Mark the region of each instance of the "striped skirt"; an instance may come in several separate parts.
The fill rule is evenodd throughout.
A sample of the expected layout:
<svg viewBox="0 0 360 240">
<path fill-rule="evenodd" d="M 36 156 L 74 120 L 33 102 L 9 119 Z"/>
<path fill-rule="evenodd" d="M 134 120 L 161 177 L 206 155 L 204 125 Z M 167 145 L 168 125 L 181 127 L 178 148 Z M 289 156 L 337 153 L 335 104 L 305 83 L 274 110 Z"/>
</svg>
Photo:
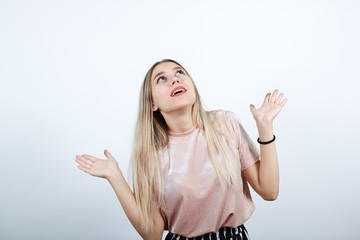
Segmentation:
<svg viewBox="0 0 360 240">
<path fill-rule="evenodd" d="M 221 228 L 216 232 L 207 233 L 203 235 L 195 237 L 191 237 L 189 238 L 178 235 L 174 233 L 169 232 L 166 236 L 165 240 L 248 240 L 250 239 L 247 231 L 244 225 L 243 224 L 234 228 L 226 227 Z"/>
</svg>

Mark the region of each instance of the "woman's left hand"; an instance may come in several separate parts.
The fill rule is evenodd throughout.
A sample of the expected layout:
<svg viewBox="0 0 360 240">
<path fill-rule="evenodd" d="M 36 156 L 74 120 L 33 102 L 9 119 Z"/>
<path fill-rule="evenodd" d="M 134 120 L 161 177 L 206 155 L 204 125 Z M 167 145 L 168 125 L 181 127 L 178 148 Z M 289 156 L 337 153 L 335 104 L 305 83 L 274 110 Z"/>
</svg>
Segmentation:
<svg viewBox="0 0 360 240">
<path fill-rule="evenodd" d="M 265 121 L 268 122 L 272 122 L 281 110 L 284 105 L 287 101 L 286 97 L 282 102 L 281 100 L 284 94 L 285 93 L 280 93 L 279 97 L 278 95 L 277 97 L 278 90 L 276 89 L 273 93 L 271 97 L 270 98 L 271 93 L 267 93 L 267 94 L 261 107 L 257 109 L 255 107 L 253 104 L 250 104 L 250 109 L 252 114 L 254 118 L 257 122 Z"/>
</svg>

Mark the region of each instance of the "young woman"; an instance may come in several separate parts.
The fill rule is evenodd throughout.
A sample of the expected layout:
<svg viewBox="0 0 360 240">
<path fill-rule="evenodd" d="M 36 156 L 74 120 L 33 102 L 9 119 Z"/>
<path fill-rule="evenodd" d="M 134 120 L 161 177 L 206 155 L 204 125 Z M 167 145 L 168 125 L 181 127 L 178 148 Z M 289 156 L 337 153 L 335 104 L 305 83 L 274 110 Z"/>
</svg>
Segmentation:
<svg viewBox="0 0 360 240">
<path fill-rule="evenodd" d="M 177 61 L 165 59 L 154 64 L 148 71 L 141 86 L 138 116 L 136 124 L 131 160 L 133 187 L 134 193 L 129 187 L 114 157 L 107 150 L 103 150 L 107 160 L 85 154 L 76 156 L 77 167 L 90 175 L 106 178 L 113 188 L 129 220 L 143 239 L 162 239 L 163 230 L 169 231 L 165 239 L 237 239 L 250 239 L 244 224 L 252 214 L 255 208 L 249 190 L 248 183 L 265 200 L 271 201 L 277 198 L 279 190 L 279 172 L 273 132 L 273 121 L 286 102 L 286 97 L 282 102 L 283 92 L 278 96 L 278 90 L 267 94 L 261 107 L 257 109 L 250 103 L 250 110 L 258 126 L 260 151 L 257 148 L 233 113 L 225 110 L 204 111 L 198 91 L 189 73 Z"/>
</svg>

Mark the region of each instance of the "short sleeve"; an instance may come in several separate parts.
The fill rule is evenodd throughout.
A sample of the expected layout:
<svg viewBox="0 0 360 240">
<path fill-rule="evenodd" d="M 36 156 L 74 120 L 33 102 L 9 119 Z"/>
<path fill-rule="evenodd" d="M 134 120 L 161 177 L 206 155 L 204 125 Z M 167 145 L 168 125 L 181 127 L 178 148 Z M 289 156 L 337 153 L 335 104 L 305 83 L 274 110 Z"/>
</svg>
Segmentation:
<svg viewBox="0 0 360 240">
<path fill-rule="evenodd" d="M 227 117 L 230 124 L 233 132 L 235 133 L 237 146 L 238 146 L 239 158 L 240 158 L 241 170 L 243 170 L 249 167 L 255 163 L 260 160 L 260 154 L 259 150 L 255 144 L 251 139 L 239 121 L 234 113 L 230 111 L 227 111 Z"/>
</svg>

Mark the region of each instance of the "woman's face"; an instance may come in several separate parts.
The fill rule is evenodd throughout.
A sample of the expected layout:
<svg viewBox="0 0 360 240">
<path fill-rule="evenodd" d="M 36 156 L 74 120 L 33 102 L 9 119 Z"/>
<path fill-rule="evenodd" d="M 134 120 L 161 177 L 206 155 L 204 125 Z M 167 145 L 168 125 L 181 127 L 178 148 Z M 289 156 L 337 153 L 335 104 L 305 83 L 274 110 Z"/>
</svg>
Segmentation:
<svg viewBox="0 0 360 240">
<path fill-rule="evenodd" d="M 191 80 L 186 73 L 183 68 L 176 64 L 172 62 L 163 62 L 155 67 L 152 72 L 151 81 L 153 101 L 153 111 L 159 111 L 168 114 L 178 110 L 183 110 L 187 108 L 191 108 L 194 103 L 196 98 L 195 93 L 194 86 Z"/>
</svg>

